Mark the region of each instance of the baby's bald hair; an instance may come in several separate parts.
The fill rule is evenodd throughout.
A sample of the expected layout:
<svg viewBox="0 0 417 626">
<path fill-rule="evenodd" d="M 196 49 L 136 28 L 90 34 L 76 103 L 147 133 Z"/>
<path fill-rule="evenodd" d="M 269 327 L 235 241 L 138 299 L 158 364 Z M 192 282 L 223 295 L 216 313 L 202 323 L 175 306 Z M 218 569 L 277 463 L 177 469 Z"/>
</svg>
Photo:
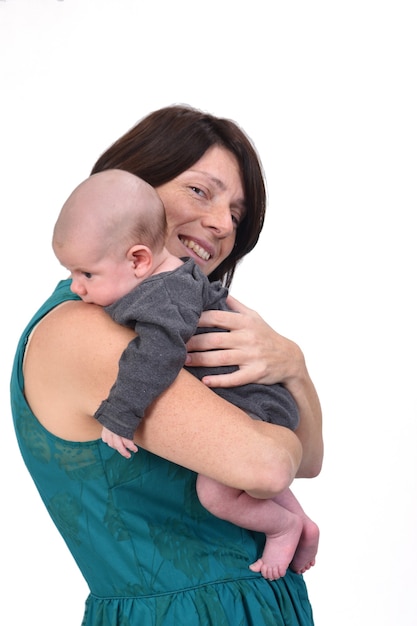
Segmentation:
<svg viewBox="0 0 417 626">
<path fill-rule="evenodd" d="M 138 177 L 124 170 L 110 169 L 92 175 L 75 188 L 64 204 L 54 227 L 53 240 L 54 249 L 59 248 L 66 240 L 78 237 L 81 231 L 91 230 L 92 243 L 97 244 L 98 240 L 102 241 L 107 255 L 121 246 L 126 250 L 136 244 L 142 244 L 157 252 L 161 250 L 165 244 L 167 225 L 164 207 L 155 189 Z"/>
</svg>

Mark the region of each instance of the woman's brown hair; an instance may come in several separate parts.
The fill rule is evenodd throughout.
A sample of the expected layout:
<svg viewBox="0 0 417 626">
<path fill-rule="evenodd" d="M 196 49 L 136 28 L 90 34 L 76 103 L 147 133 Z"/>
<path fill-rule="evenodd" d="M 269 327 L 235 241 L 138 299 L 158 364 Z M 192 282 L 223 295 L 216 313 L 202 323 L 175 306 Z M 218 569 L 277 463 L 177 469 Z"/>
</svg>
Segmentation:
<svg viewBox="0 0 417 626">
<path fill-rule="evenodd" d="M 196 163 L 212 145 L 222 146 L 234 154 L 240 166 L 245 195 L 246 215 L 238 227 L 235 245 L 231 253 L 210 275 L 210 280 L 221 280 L 226 286 L 230 286 L 237 264 L 256 244 L 263 226 L 266 206 L 266 195 L 264 179 L 261 163 L 256 151 L 250 140 L 234 121 L 217 117 L 185 105 L 173 105 L 155 111 L 144 118 L 106 150 L 97 161 L 92 170 L 92 174 L 111 168 L 121 169 L 131 172 L 155 187 L 165 184 L 175 178 Z"/>
</svg>

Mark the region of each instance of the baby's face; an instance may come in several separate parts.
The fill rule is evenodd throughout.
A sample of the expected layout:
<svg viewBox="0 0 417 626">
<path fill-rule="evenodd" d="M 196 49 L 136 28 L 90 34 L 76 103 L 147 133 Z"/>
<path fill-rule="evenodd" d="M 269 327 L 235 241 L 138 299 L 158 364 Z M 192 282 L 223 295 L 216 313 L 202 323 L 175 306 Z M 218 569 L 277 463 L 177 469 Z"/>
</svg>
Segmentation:
<svg viewBox="0 0 417 626">
<path fill-rule="evenodd" d="M 58 258 L 62 265 L 69 271 L 72 281 L 71 290 L 84 301 L 102 306 L 108 306 L 137 286 L 138 282 L 131 262 L 125 257 L 106 256 L 102 258 L 95 258 L 90 249 L 80 256 L 78 248 L 77 253 L 68 246 L 63 246 L 57 254 Z"/>
</svg>

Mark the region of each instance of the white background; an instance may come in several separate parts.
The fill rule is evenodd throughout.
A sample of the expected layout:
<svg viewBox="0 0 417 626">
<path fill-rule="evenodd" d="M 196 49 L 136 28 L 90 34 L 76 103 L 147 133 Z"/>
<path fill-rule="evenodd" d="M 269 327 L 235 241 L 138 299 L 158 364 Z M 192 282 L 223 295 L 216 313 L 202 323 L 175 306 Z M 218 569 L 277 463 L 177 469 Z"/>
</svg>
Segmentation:
<svg viewBox="0 0 417 626">
<path fill-rule="evenodd" d="M 0 0 L 0 265 L 2 272 L 1 399 L 1 530 L 2 612 L 9 626 L 73 626 L 80 623 L 87 589 L 62 541 L 48 517 L 20 457 L 11 423 L 8 389 L 9 374 L 16 341 L 28 319 L 64 275 L 50 249 L 52 227 L 62 203 L 109 144 L 151 110 L 174 103 L 185 103 L 237 121 L 254 141 L 260 153 L 268 181 L 269 204 L 267 222 L 258 247 L 240 266 L 231 293 L 259 312 L 276 330 L 300 343 L 323 404 L 326 453 L 322 475 L 314 481 L 298 481 L 293 488 L 323 531 L 317 565 L 306 576 L 317 626 L 417 626 L 416 399 L 416 280 L 417 22 L 411 1 L 331 1 L 153 0 Z"/>
</svg>

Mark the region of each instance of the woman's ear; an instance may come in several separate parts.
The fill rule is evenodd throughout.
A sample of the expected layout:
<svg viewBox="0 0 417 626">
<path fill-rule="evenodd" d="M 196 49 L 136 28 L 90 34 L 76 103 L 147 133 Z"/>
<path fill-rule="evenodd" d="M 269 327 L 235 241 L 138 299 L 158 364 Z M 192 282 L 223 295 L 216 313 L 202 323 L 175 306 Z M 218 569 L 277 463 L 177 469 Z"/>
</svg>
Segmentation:
<svg viewBox="0 0 417 626">
<path fill-rule="evenodd" d="M 153 256 L 152 252 L 148 246 L 142 245 L 135 245 L 130 248 L 127 254 L 128 259 L 132 264 L 136 278 L 143 278 L 147 276 L 151 271 L 153 262 Z"/>
</svg>

